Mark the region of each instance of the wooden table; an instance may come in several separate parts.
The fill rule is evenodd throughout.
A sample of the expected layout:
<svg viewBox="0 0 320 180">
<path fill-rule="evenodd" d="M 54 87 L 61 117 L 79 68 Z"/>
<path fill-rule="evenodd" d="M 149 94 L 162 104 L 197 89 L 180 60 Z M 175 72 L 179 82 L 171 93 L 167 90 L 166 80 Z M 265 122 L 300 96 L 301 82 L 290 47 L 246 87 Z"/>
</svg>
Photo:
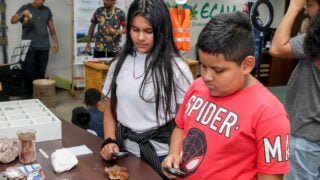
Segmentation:
<svg viewBox="0 0 320 180">
<path fill-rule="evenodd" d="M 36 144 L 37 152 L 37 162 L 41 165 L 44 170 L 45 175 L 46 179 L 51 180 L 55 179 L 74 180 L 91 180 L 89 179 L 99 180 L 108 179 L 107 175 L 104 171 L 104 167 L 113 165 L 116 163 L 117 165 L 127 167 L 129 171 L 129 180 L 140 180 L 145 179 L 160 180 L 161 178 L 151 167 L 144 162 L 132 155 L 122 159 L 118 159 L 117 161 L 112 163 L 108 163 L 104 161 L 101 157 L 99 153 L 100 149 L 103 139 L 93 135 L 82 129 L 66 121 L 62 120 L 62 140 L 57 140 L 42 142 Z M 55 173 L 51 164 L 51 158 L 47 159 L 37 150 L 40 148 L 44 150 L 49 156 L 57 149 L 65 147 L 70 147 L 77 146 L 85 144 L 94 153 L 86 155 L 77 156 L 78 160 L 78 165 L 69 171 L 63 173 L 57 174 Z M 8 164 L 0 164 L 0 172 L 5 171 L 6 168 L 10 166 L 20 166 L 18 159 L 13 162 Z"/>
<path fill-rule="evenodd" d="M 85 89 L 91 88 L 95 88 L 101 91 L 109 66 L 107 64 L 99 62 L 86 61 L 84 62 L 85 66 Z M 191 59 L 185 58 L 185 59 L 188 64 L 193 75 L 195 79 L 197 78 L 198 66 L 198 61 Z"/>
</svg>

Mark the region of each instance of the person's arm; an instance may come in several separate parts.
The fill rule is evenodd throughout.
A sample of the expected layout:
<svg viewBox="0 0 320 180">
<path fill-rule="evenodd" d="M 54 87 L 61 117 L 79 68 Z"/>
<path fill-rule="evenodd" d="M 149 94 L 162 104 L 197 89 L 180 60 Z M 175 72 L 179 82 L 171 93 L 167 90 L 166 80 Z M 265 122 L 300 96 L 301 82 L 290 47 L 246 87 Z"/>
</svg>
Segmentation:
<svg viewBox="0 0 320 180">
<path fill-rule="evenodd" d="M 104 135 L 105 139 L 109 138 L 114 139 L 116 138 L 115 134 L 116 128 L 116 121 L 113 116 L 111 110 L 111 100 L 108 98 L 106 101 L 104 113 Z"/>
<path fill-rule="evenodd" d="M 20 13 L 17 13 L 12 16 L 11 19 L 11 24 L 15 24 L 19 22 L 20 22 L 21 18 L 27 17 L 27 18 L 31 19 L 32 17 L 32 15 L 29 10 L 25 10 Z"/>
<path fill-rule="evenodd" d="M 257 180 L 283 180 L 283 174 L 258 174 L 258 176 Z"/>
<path fill-rule="evenodd" d="M 291 34 L 292 28 L 296 18 L 301 10 L 304 8 L 305 2 L 307 0 L 291 0 L 290 3 L 289 7 L 285 15 L 281 21 L 276 31 L 272 41 L 271 46 L 269 51 L 272 56 L 277 57 L 294 58 L 291 47 L 289 43 L 290 37 L 291 39 Z"/>
<path fill-rule="evenodd" d="M 181 158 L 179 154 L 179 147 L 181 146 L 183 139 L 183 133 L 184 135 L 183 129 L 181 129 L 177 127 L 174 128 L 171 138 L 170 146 L 169 147 L 169 151 L 167 156 L 163 161 L 161 165 L 163 170 L 166 167 L 171 167 L 176 169 L 180 169 L 180 164 Z M 165 176 L 172 179 L 176 178 L 175 176 L 168 173 L 164 171 L 162 171 Z"/>
<path fill-rule="evenodd" d="M 290 161 L 289 146 L 288 142 L 290 142 L 290 125 L 287 113 L 282 105 L 278 100 L 274 99 L 275 100 L 270 100 L 267 106 L 263 108 L 265 112 L 260 113 L 260 117 L 257 122 L 255 126 L 255 133 L 257 148 L 257 154 L 256 163 L 258 180 L 279 180 L 283 178 L 283 174 L 289 173 L 290 169 Z"/>
<path fill-rule="evenodd" d="M 172 135 L 171 141 L 170 144 L 169 153 L 167 154 L 172 154 L 179 155 L 179 147 L 180 147 L 182 143 L 183 137 L 184 132 L 183 129 L 176 127 L 173 132 Z M 173 167 L 179 168 L 179 164 L 174 164 L 177 165 Z"/>
<path fill-rule="evenodd" d="M 49 31 L 53 41 L 53 50 L 55 53 L 58 52 L 59 48 L 58 44 L 58 40 L 56 32 L 53 21 L 51 18 L 48 23 L 48 25 Z"/>
<path fill-rule="evenodd" d="M 116 121 L 113 116 L 111 110 L 111 100 L 108 98 L 106 101 L 104 113 L 104 118 L 103 122 L 104 130 L 104 135 L 105 139 L 111 138 L 109 139 L 115 140 L 116 138 L 115 132 L 116 130 Z M 114 152 L 118 152 L 119 150 L 119 148 L 116 143 L 110 143 L 103 146 L 100 152 L 100 153 L 103 158 L 107 160 L 110 160 L 111 158 L 111 153 Z"/>
<path fill-rule="evenodd" d="M 10 20 L 11 24 L 15 24 L 19 22 L 23 15 L 22 13 L 18 14 L 14 14 L 11 18 L 11 22 Z"/>
<path fill-rule="evenodd" d="M 88 40 L 84 51 L 86 52 L 90 52 L 91 50 L 91 42 L 92 38 L 95 28 L 96 24 L 92 23 L 91 23 L 88 30 Z"/>
<path fill-rule="evenodd" d="M 120 20 L 120 24 L 121 28 L 116 31 L 117 36 L 118 35 L 121 35 L 125 33 L 126 33 L 126 17 L 124 12 L 122 11 L 119 16 Z"/>
<path fill-rule="evenodd" d="M 122 34 L 126 33 L 126 28 L 124 24 L 122 27 L 121 25 L 122 28 L 118 30 L 116 30 L 116 34 L 118 35 L 122 35 Z"/>
</svg>

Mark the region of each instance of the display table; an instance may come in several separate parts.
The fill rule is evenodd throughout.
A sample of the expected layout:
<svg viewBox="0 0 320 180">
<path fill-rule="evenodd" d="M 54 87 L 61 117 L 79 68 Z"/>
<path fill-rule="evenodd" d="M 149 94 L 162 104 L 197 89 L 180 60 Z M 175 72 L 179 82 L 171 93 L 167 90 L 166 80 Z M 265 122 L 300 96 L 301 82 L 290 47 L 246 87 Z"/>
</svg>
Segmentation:
<svg viewBox="0 0 320 180">
<path fill-rule="evenodd" d="M 95 88 L 101 91 L 109 66 L 107 64 L 100 62 L 85 61 L 84 63 L 85 65 L 85 89 L 91 88 Z M 194 77 L 195 78 L 197 78 L 198 65 L 198 61 L 191 59 L 185 58 L 185 59 L 189 66 Z"/>
<path fill-rule="evenodd" d="M 129 179 L 134 180 L 148 179 L 157 180 L 161 178 L 151 167 L 144 162 L 132 155 L 122 159 L 118 159 L 115 163 L 108 163 L 104 161 L 101 157 L 99 152 L 103 139 L 93 135 L 82 129 L 66 121 L 62 120 L 62 140 L 57 140 L 42 142 L 36 144 L 37 152 L 37 163 L 41 165 L 44 170 L 45 175 L 46 179 L 50 180 L 55 179 L 75 179 L 79 180 L 98 179 L 96 180 L 104 179 L 108 179 L 108 177 L 104 170 L 106 166 L 112 166 L 116 163 L 117 165 L 127 167 L 129 172 Z M 86 155 L 77 156 L 79 162 L 78 165 L 69 171 L 60 174 L 54 173 L 50 158 L 46 159 L 38 150 L 40 148 L 46 152 L 49 156 L 57 149 L 65 147 L 72 147 L 80 145 L 86 145 L 94 153 Z M 0 172 L 5 171 L 6 168 L 12 166 L 19 166 L 18 159 L 13 162 L 8 164 L 0 164 Z"/>
</svg>

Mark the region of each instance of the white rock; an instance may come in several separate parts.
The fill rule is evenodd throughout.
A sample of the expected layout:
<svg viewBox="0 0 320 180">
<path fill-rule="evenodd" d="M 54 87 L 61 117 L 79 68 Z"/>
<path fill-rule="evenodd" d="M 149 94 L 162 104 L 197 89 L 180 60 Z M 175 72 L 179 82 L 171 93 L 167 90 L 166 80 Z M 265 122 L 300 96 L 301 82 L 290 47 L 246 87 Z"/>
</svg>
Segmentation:
<svg viewBox="0 0 320 180">
<path fill-rule="evenodd" d="M 8 163 L 14 160 L 15 160 L 18 155 L 19 152 L 18 147 L 18 140 L 13 138 L 0 138 L 0 162 L 3 163 Z"/>
<path fill-rule="evenodd" d="M 68 150 L 64 148 L 60 149 L 58 149 L 53 152 L 51 156 L 51 162 L 55 172 L 58 173 L 64 172 L 69 170 L 71 169 L 78 164 L 78 160 L 74 154 L 73 154 Z"/>
</svg>

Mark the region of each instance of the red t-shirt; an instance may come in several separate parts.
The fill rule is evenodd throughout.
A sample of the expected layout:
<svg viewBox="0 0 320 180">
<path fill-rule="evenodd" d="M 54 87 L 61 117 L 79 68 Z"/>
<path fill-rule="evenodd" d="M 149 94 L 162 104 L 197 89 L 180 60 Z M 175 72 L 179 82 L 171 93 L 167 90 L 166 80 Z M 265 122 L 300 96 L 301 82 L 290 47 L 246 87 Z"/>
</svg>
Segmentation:
<svg viewBox="0 0 320 180">
<path fill-rule="evenodd" d="M 241 179 L 246 180 L 257 179 L 257 174 L 283 174 L 289 172 L 289 140 L 290 128 L 287 114 L 283 106 L 275 96 L 271 93 L 259 82 L 253 85 L 226 97 L 216 97 L 210 96 L 208 89 L 200 77 L 190 87 L 187 92 L 183 103 L 180 107 L 176 120 L 177 127 L 184 129 L 184 138 L 181 150 L 182 160 L 180 168 L 189 174 L 185 179 L 203 179 L 228 180 Z"/>
</svg>

